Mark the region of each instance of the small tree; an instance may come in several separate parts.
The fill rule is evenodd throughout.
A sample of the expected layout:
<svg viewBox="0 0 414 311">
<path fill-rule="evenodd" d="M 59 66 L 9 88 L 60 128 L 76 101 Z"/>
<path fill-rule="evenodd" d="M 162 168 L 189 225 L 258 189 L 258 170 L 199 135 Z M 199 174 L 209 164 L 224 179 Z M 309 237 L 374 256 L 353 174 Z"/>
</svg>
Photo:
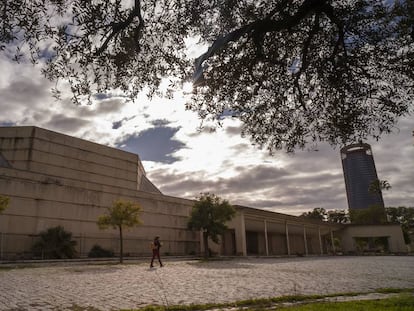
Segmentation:
<svg viewBox="0 0 414 311">
<path fill-rule="evenodd" d="M 64 227 L 60 226 L 56 226 L 48 229 L 44 231 L 40 232 L 40 240 L 35 243 L 32 248 L 33 252 L 36 256 L 40 256 L 44 259 L 59 259 L 74 258 L 76 254 L 75 246 L 77 245 L 76 241 L 72 240 L 72 233 L 65 231 Z"/>
<path fill-rule="evenodd" d="M 188 224 L 188 228 L 192 230 L 201 230 L 203 234 L 204 250 L 205 257 L 210 256 L 208 241 L 209 237 L 214 243 L 219 243 L 219 235 L 223 234 L 228 227 L 224 224 L 235 216 L 235 209 L 230 205 L 228 201 L 220 199 L 218 196 L 208 193 L 201 193 L 200 197 L 197 197 L 198 201 L 194 204 Z"/>
<path fill-rule="evenodd" d="M 99 216 L 97 224 L 100 229 L 106 229 L 110 227 L 119 229 L 120 243 L 120 263 L 124 262 L 123 261 L 123 228 L 128 227 L 132 227 L 141 224 L 140 216 L 141 208 L 138 204 L 132 202 L 120 200 L 113 201 L 113 206 L 108 208 L 107 214 Z"/>
<path fill-rule="evenodd" d="M 10 200 L 8 197 L 0 195 L 0 213 L 2 213 L 7 207 L 8 209 L 8 207 Z"/>
</svg>

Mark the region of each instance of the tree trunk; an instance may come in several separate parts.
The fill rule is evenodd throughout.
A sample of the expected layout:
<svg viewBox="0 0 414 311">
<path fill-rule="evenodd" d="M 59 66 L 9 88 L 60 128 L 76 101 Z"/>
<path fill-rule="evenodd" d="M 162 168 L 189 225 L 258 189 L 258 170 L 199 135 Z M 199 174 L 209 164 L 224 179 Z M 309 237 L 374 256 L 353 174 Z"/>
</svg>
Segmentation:
<svg viewBox="0 0 414 311">
<path fill-rule="evenodd" d="M 123 263 L 123 239 L 122 230 L 122 226 L 119 226 L 120 240 L 120 263 Z"/>
<path fill-rule="evenodd" d="M 210 255 L 208 244 L 208 232 L 203 232 L 203 236 L 204 250 L 204 255 L 206 258 L 211 256 Z"/>
</svg>

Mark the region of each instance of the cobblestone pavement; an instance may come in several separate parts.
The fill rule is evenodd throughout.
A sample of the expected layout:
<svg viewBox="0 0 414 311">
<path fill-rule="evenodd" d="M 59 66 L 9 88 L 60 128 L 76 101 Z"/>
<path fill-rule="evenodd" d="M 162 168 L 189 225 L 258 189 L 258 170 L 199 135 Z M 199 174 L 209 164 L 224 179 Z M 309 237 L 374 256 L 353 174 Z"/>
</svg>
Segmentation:
<svg viewBox="0 0 414 311">
<path fill-rule="evenodd" d="M 206 262 L 192 261 L 169 261 L 165 258 L 166 267 L 150 269 L 148 263 L 108 264 L 93 265 L 89 264 L 61 264 L 52 266 L 30 267 L 18 269 L 0 269 L 0 310 L 70 310 L 77 306 L 84 308 L 89 307 L 94 310 L 115 310 L 142 307 L 149 304 L 168 305 L 200 303 L 214 303 L 297 294 L 322 294 L 346 292 L 365 292 L 385 287 L 402 288 L 414 288 L 414 256 L 370 256 L 366 257 L 262 258 L 253 258 Z"/>
</svg>

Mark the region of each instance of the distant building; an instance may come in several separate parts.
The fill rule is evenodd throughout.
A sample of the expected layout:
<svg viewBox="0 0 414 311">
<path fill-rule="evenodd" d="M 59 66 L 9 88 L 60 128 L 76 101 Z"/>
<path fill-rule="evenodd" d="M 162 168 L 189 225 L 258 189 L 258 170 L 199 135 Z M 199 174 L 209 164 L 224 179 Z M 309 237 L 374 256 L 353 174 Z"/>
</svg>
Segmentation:
<svg viewBox="0 0 414 311">
<path fill-rule="evenodd" d="M 341 149 L 341 156 L 344 176 L 349 210 L 350 209 L 365 209 L 373 206 L 384 207 L 383 198 L 381 192 L 377 193 L 369 191 L 369 187 L 374 181 L 378 180 L 376 169 L 372 152 L 369 144 L 359 143 L 346 146 Z"/>
</svg>

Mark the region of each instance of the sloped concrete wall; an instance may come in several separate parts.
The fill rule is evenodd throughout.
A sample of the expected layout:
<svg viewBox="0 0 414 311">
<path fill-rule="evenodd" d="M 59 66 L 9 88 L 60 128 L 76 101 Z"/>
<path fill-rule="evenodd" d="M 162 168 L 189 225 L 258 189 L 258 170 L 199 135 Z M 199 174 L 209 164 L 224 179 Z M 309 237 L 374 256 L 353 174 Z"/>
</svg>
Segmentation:
<svg viewBox="0 0 414 311">
<path fill-rule="evenodd" d="M 78 187 L 33 181 L 35 173 L 27 173 L 23 171 L 8 175 L 12 169 L 0 168 L 0 192 L 10 198 L 10 206 L 0 217 L 0 231 L 3 235 L 1 247 L 3 258 L 30 256 L 30 250 L 39 232 L 58 225 L 64 226 L 65 230 L 70 231 L 78 242 L 78 252 L 84 257 L 95 243 L 103 247 L 113 249 L 116 253 L 119 249 L 118 241 L 119 231 L 111 229 L 103 231 L 98 229 L 96 222 L 99 216 L 105 213 L 107 207 L 111 206 L 113 201 L 117 199 L 122 199 L 138 203 L 142 208 L 141 218 L 144 223 L 140 226 L 124 231 L 124 252 L 131 255 L 140 255 L 149 254 L 149 242 L 158 234 L 164 243 L 162 252 L 181 255 L 199 252 L 199 234 L 187 230 L 187 223 L 193 202 L 188 200 L 139 191 L 103 191 L 86 189 Z"/>
<path fill-rule="evenodd" d="M 0 194 L 10 197 L 10 206 L 0 217 L 0 254 L 1 258 L 30 256 L 31 247 L 40 232 L 54 226 L 61 225 L 74 236 L 78 243 L 78 251 L 82 256 L 86 255 L 94 244 L 119 251 L 119 233 L 115 230 L 100 231 L 95 223 L 99 216 L 105 213 L 114 200 L 122 199 L 139 203 L 143 210 L 141 217 L 143 221 L 142 225 L 124 232 L 124 252 L 131 255 L 149 254 L 149 242 L 157 235 L 161 236 L 164 244 L 161 252 L 173 254 L 199 253 L 199 234 L 187 230 L 187 223 L 193 201 L 165 196 L 146 178 L 144 169 L 138 155 L 35 127 L 0 127 L 0 151 L 3 159 L 0 168 Z"/>
<path fill-rule="evenodd" d="M 42 174 L 61 182 L 66 179 L 70 181 L 84 182 L 83 187 L 93 184 L 105 185 L 135 190 L 139 189 L 141 179 L 145 174 L 138 155 L 58 133 L 35 127 L 2 127 L 0 131 L 0 149 L 3 156 L 13 168 Z"/>
</svg>

